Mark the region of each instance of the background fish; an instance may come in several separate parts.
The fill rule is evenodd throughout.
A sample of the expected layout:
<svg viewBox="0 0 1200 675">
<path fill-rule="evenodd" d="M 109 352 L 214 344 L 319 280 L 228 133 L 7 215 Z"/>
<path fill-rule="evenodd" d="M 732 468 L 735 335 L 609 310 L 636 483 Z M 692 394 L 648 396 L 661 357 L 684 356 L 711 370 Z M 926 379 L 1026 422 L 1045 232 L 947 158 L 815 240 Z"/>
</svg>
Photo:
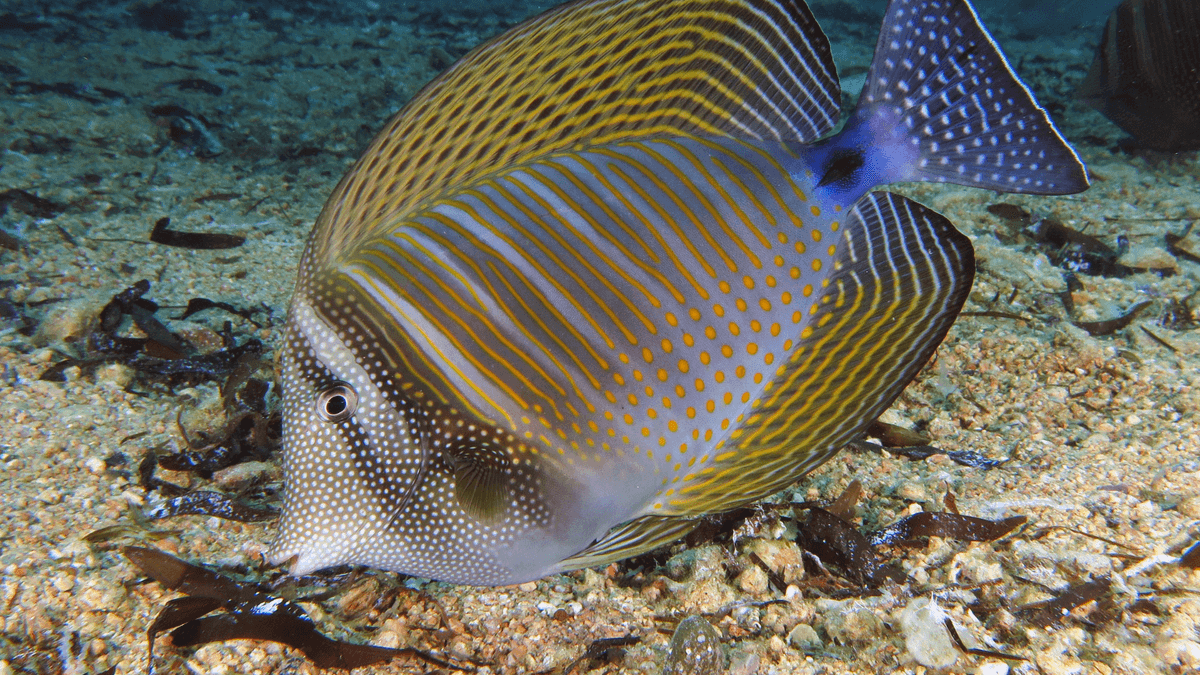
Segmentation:
<svg viewBox="0 0 1200 675">
<path fill-rule="evenodd" d="M 1184 150 L 1200 148 L 1200 3 L 1195 0 L 1126 0 L 1109 16 L 1090 70 L 1077 91 L 1078 96 L 1100 111 L 1143 146 L 1161 150 Z"/>
<path fill-rule="evenodd" d="M 1007 19 L 1020 35 L 1061 36 L 1084 23 L 1103 21 L 1120 0 L 976 0 L 975 4 L 982 16 L 990 22 L 1002 18 Z"/>
<path fill-rule="evenodd" d="M 330 196 L 303 256 L 281 361 L 285 401 L 285 511 L 272 557 L 298 573 L 347 562 L 462 583 L 512 583 L 625 557 L 673 540 L 692 528 L 697 516 L 766 497 L 823 462 L 885 410 L 934 351 L 965 301 L 974 274 L 971 243 L 943 217 L 901 196 L 869 191 L 874 185 L 903 180 L 948 181 L 1002 191 L 1059 194 L 1085 189 L 1084 167 L 1011 71 L 966 1 L 896 0 L 889 7 L 859 105 L 840 134 L 816 143 L 836 125 L 840 92 L 828 44 L 806 6 L 792 0 L 588 0 L 553 9 L 475 50 L 418 94 L 386 127 Z"/>
</svg>

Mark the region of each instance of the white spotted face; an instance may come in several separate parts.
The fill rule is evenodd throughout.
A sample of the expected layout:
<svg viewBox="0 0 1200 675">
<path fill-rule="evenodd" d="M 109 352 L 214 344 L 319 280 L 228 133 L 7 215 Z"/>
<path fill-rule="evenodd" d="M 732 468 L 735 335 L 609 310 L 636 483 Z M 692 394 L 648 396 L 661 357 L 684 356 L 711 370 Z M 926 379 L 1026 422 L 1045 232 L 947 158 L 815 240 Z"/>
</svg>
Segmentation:
<svg viewBox="0 0 1200 675">
<path fill-rule="evenodd" d="M 485 584 L 517 583 L 549 574 L 556 564 L 591 541 L 602 528 L 589 518 L 581 531 L 575 502 L 581 487 L 570 478 L 518 458 L 520 444 L 514 435 L 431 403 L 428 396 L 406 397 L 401 375 L 389 369 L 376 336 L 364 324 L 353 303 L 326 300 L 310 302 L 306 293 L 298 293 L 291 308 L 281 363 L 284 400 L 285 502 L 279 533 L 269 557 L 276 563 L 290 562 L 295 575 L 343 564 L 358 564 L 460 583 Z"/>
<path fill-rule="evenodd" d="M 412 497 L 429 460 L 419 433 L 414 433 L 419 411 L 399 409 L 388 400 L 340 337 L 306 302 L 295 302 L 288 328 L 288 344 L 283 356 L 285 471 L 287 476 L 284 519 L 273 557 L 281 561 L 294 557 L 293 572 L 302 573 L 338 564 L 368 562 L 373 548 L 386 538 L 390 523 Z"/>
</svg>

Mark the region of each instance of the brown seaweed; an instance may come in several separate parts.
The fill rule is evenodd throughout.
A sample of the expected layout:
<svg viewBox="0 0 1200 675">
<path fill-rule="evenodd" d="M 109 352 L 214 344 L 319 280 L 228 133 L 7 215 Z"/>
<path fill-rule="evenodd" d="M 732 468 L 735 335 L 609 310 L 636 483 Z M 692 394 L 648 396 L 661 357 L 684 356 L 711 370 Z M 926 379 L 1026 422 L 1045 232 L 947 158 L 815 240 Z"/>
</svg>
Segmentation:
<svg viewBox="0 0 1200 675">
<path fill-rule="evenodd" d="M 1116 262 L 1121 253 L 1098 238 L 1068 226 L 1053 218 L 1044 218 L 1034 223 L 1028 230 L 1034 239 L 1045 247 L 1048 258 L 1053 264 L 1070 272 L 1095 276 L 1124 277 L 1139 271 Z"/>
<path fill-rule="evenodd" d="M 906 447 L 927 445 L 931 444 L 931 439 L 924 435 L 911 429 L 877 420 L 870 424 L 865 432 L 866 436 L 878 438 L 883 446 L 888 448 L 897 447 Z"/>
<path fill-rule="evenodd" d="M 935 455 L 944 455 L 956 463 L 971 468 L 990 469 L 995 468 L 1007 462 L 1011 458 L 992 459 L 973 451 L 965 450 L 945 450 L 931 445 L 921 445 L 908 447 L 887 447 L 886 451 L 890 454 L 907 458 L 915 461 L 924 460 Z M 885 450 L 884 446 L 866 441 L 854 441 L 847 446 L 860 451 L 881 452 Z"/>
<path fill-rule="evenodd" d="M 1200 263 L 1200 246 L 1198 246 L 1194 238 L 1190 237 L 1191 232 L 1197 222 L 1194 221 L 1188 225 L 1183 234 L 1165 233 L 1164 240 L 1168 251 L 1175 256 L 1193 262 Z"/>
<path fill-rule="evenodd" d="M 590 642 L 581 656 L 571 662 L 561 670 L 562 675 L 569 675 L 576 672 L 589 672 L 607 665 L 618 666 L 623 662 L 626 647 L 640 643 L 642 638 L 634 635 L 627 635 L 622 637 L 596 639 Z"/>
<path fill-rule="evenodd" d="M 1092 336 L 1102 336 L 1111 334 L 1128 326 L 1144 308 L 1152 303 L 1148 299 L 1136 304 L 1120 316 L 1105 320 L 1090 322 L 1074 322 L 1075 326 L 1083 329 Z"/>
<path fill-rule="evenodd" d="M 834 565 L 843 571 L 847 577 L 861 586 L 876 587 L 888 580 L 901 581 L 905 578 L 902 572 L 883 563 L 876 555 L 870 541 L 844 520 L 820 507 L 809 506 L 807 517 L 801 519 L 797 513 L 797 544 L 809 554 L 819 559 L 822 563 Z"/>
<path fill-rule="evenodd" d="M 264 326 L 253 319 L 253 315 L 264 311 L 264 308 L 250 308 L 240 309 L 229 303 L 218 301 L 214 301 L 204 298 L 191 298 L 181 315 L 174 317 L 177 321 L 186 319 L 197 313 L 211 309 L 219 309 L 241 317 L 257 327 Z"/>
<path fill-rule="evenodd" d="M 238 199 L 242 197 L 242 193 L 226 192 L 219 192 L 217 193 L 212 193 L 195 198 L 193 202 L 198 204 L 210 201 L 230 201 Z"/>
<path fill-rule="evenodd" d="M 149 510 L 145 515 L 150 520 L 185 515 L 194 515 L 214 517 L 241 522 L 258 522 L 272 520 L 278 517 L 279 511 L 272 507 L 250 505 L 219 492 L 208 490 L 197 490 L 167 500 L 163 503 Z"/>
<path fill-rule="evenodd" d="M 100 318 L 101 329 L 110 334 L 119 328 L 122 315 L 129 316 L 137 327 L 146 333 L 148 339 L 163 347 L 171 354 L 182 355 L 193 351 L 187 343 L 170 332 L 153 314 L 159 309 L 157 304 L 143 297 L 149 291 L 150 281 L 143 279 L 113 297 L 101 311 Z"/>
<path fill-rule="evenodd" d="M 1016 609 L 1015 614 L 1037 625 L 1047 627 L 1060 621 L 1076 608 L 1088 602 L 1100 599 L 1108 593 L 1113 582 L 1107 577 L 1071 586 L 1050 600 L 1028 604 Z"/>
<path fill-rule="evenodd" d="M 951 618 L 947 617 L 944 620 L 944 625 L 953 642 L 958 649 L 967 654 L 1004 659 L 1013 660 L 1028 661 L 1026 657 L 990 650 L 979 648 L 970 648 L 965 645 L 956 628 Z"/>
<path fill-rule="evenodd" d="M 26 245 L 24 241 L 17 237 L 2 230 L 0 230 L 0 248 L 16 251 L 23 249 Z"/>
<path fill-rule="evenodd" d="M 187 434 L 180 426 L 181 432 L 188 444 L 188 448 L 159 458 L 160 465 L 169 470 L 194 473 L 208 479 L 214 472 L 247 461 L 268 459 L 273 450 L 278 436 L 277 430 L 271 428 L 275 421 L 256 412 L 246 411 L 236 415 L 228 422 L 222 435 L 214 441 L 194 448 Z"/>
<path fill-rule="evenodd" d="M 1007 535 L 1028 520 L 1023 515 L 996 521 L 958 514 L 956 501 L 952 493 L 946 493 L 945 502 L 948 512 L 918 513 L 866 535 L 860 533 L 847 521 L 854 517 L 854 506 L 861 493 L 861 486 L 856 479 L 827 509 L 808 502 L 795 505 L 797 520 L 797 542 L 809 556 L 838 567 L 851 579 L 862 586 L 875 588 L 888 579 L 902 581 L 905 577 L 900 571 L 881 562 L 873 549 L 880 546 L 906 543 L 933 536 L 964 541 L 992 541 Z M 800 519 L 800 510 L 809 510 L 806 518 Z"/>
<path fill-rule="evenodd" d="M 50 93 L 95 104 L 101 104 L 111 100 L 128 99 L 125 95 L 118 91 L 86 84 L 81 84 L 65 82 L 49 83 L 42 83 L 30 81 L 18 81 L 10 84 L 8 91 L 10 95 Z"/>
<path fill-rule="evenodd" d="M 216 96 L 222 95 L 225 91 L 223 87 L 199 78 L 187 78 L 167 83 L 167 85 L 175 86 L 182 90 L 198 91 L 204 93 Z"/>
<path fill-rule="evenodd" d="M 205 233 L 185 232 L 169 229 L 170 217 L 164 217 L 156 221 L 149 238 L 151 242 L 169 246 L 198 250 L 227 249 L 241 246 L 246 241 L 244 236 L 221 233 Z"/>
<path fill-rule="evenodd" d="M 904 518 L 871 534 L 869 539 L 873 545 L 886 545 L 909 542 L 933 536 L 964 541 L 991 541 L 1001 538 L 1027 522 L 1028 518 L 1024 516 L 1018 516 L 996 521 L 946 512 L 922 512 Z"/>
<path fill-rule="evenodd" d="M 1034 221 L 1033 215 L 1029 211 L 1018 205 L 1007 203 L 998 203 L 987 206 L 986 210 L 990 213 L 1004 220 L 1021 227 L 1025 227 L 1031 225 Z"/>
<path fill-rule="evenodd" d="M 148 112 L 158 125 L 167 127 L 168 136 L 171 141 L 178 144 L 198 158 L 207 159 L 214 157 L 224 152 L 224 148 L 213 131 L 215 125 L 201 115 L 192 112 L 177 105 L 169 104 L 152 107 Z"/>
<path fill-rule="evenodd" d="M 170 630 L 171 642 L 178 648 L 236 639 L 264 640 L 282 643 L 300 651 L 319 668 L 351 669 L 385 662 L 400 656 L 408 656 L 438 667 L 462 670 L 472 669 L 416 648 L 391 648 L 356 644 L 330 639 L 318 631 L 313 621 L 300 606 L 270 594 L 259 585 L 241 582 L 192 564 L 155 549 L 127 546 L 123 550 L 127 558 L 146 574 L 167 588 L 185 593 L 188 597 L 169 602 L 152 623 L 147 633 L 151 648 L 148 672 L 152 672 L 153 662 L 152 646 L 159 632 Z M 218 609 L 227 610 L 222 614 L 208 615 Z"/>
<path fill-rule="evenodd" d="M 47 199 L 42 198 L 28 191 L 15 188 L 0 191 L 0 216 L 6 215 L 10 208 L 21 212 L 34 218 L 43 219 L 53 218 L 60 214 L 66 207 Z"/>
</svg>

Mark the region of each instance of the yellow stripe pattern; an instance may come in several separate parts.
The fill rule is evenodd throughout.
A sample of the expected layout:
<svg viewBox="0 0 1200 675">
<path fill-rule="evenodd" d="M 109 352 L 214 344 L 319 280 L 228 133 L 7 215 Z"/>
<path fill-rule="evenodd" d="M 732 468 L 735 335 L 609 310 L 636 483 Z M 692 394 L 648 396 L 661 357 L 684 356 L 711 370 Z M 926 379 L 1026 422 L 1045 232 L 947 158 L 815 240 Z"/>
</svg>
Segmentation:
<svg viewBox="0 0 1200 675">
<path fill-rule="evenodd" d="M 965 298 L 972 272 L 970 244 L 941 217 L 905 199 L 878 192 L 851 206 L 811 202 L 817 189 L 790 147 L 813 140 L 834 126 L 840 95 L 826 43 L 805 7 L 783 0 L 587 0 L 555 9 L 475 51 L 428 86 L 391 121 L 326 203 L 303 259 L 296 293 L 330 323 L 394 406 L 428 405 L 430 434 L 451 422 L 489 427 L 513 463 L 592 483 L 609 510 L 628 521 L 562 567 L 625 557 L 690 529 L 688 518 L 762 498 L 823 461 L 883 410 L 929 357 Z M 539 487 L 546 492 L 571 490 L 564 481 Z"/>
<path fill-rule="evenodd" d="M 363 239 L 380 236 L 445 191 L 530 158 L 614 141 L 681 133 L 728 136 L 750 140 L 813 141 L 835 125 L 840 105 L 840 92 L 827 42 L 805 5 L 785 0 L 584 0 L 553 9 L 473 51 L 424 88 L 389 122 L 331 196 L 314 229 L 310 265 L 327 266 L 352 253 Z"/>
</svg>

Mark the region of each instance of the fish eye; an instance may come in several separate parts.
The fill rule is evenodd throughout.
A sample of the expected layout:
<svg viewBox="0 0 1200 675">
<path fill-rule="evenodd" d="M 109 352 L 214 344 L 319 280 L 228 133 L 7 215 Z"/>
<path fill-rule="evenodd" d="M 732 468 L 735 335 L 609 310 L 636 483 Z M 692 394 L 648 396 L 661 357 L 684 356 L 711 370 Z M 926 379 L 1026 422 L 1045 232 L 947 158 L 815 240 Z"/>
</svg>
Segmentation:
<svg viewBox="0 0 1200 675">
<path fill-rule="evenodd" d="M 321 392 L 317 397 L 316 402 L 317 413 L 323 419 L 330 422 L 341 422 L 353 415 L 357 407 L 358 399 L 357 394 L 351 386 L 344 383 L 338 383 Z"/>
</svg>

